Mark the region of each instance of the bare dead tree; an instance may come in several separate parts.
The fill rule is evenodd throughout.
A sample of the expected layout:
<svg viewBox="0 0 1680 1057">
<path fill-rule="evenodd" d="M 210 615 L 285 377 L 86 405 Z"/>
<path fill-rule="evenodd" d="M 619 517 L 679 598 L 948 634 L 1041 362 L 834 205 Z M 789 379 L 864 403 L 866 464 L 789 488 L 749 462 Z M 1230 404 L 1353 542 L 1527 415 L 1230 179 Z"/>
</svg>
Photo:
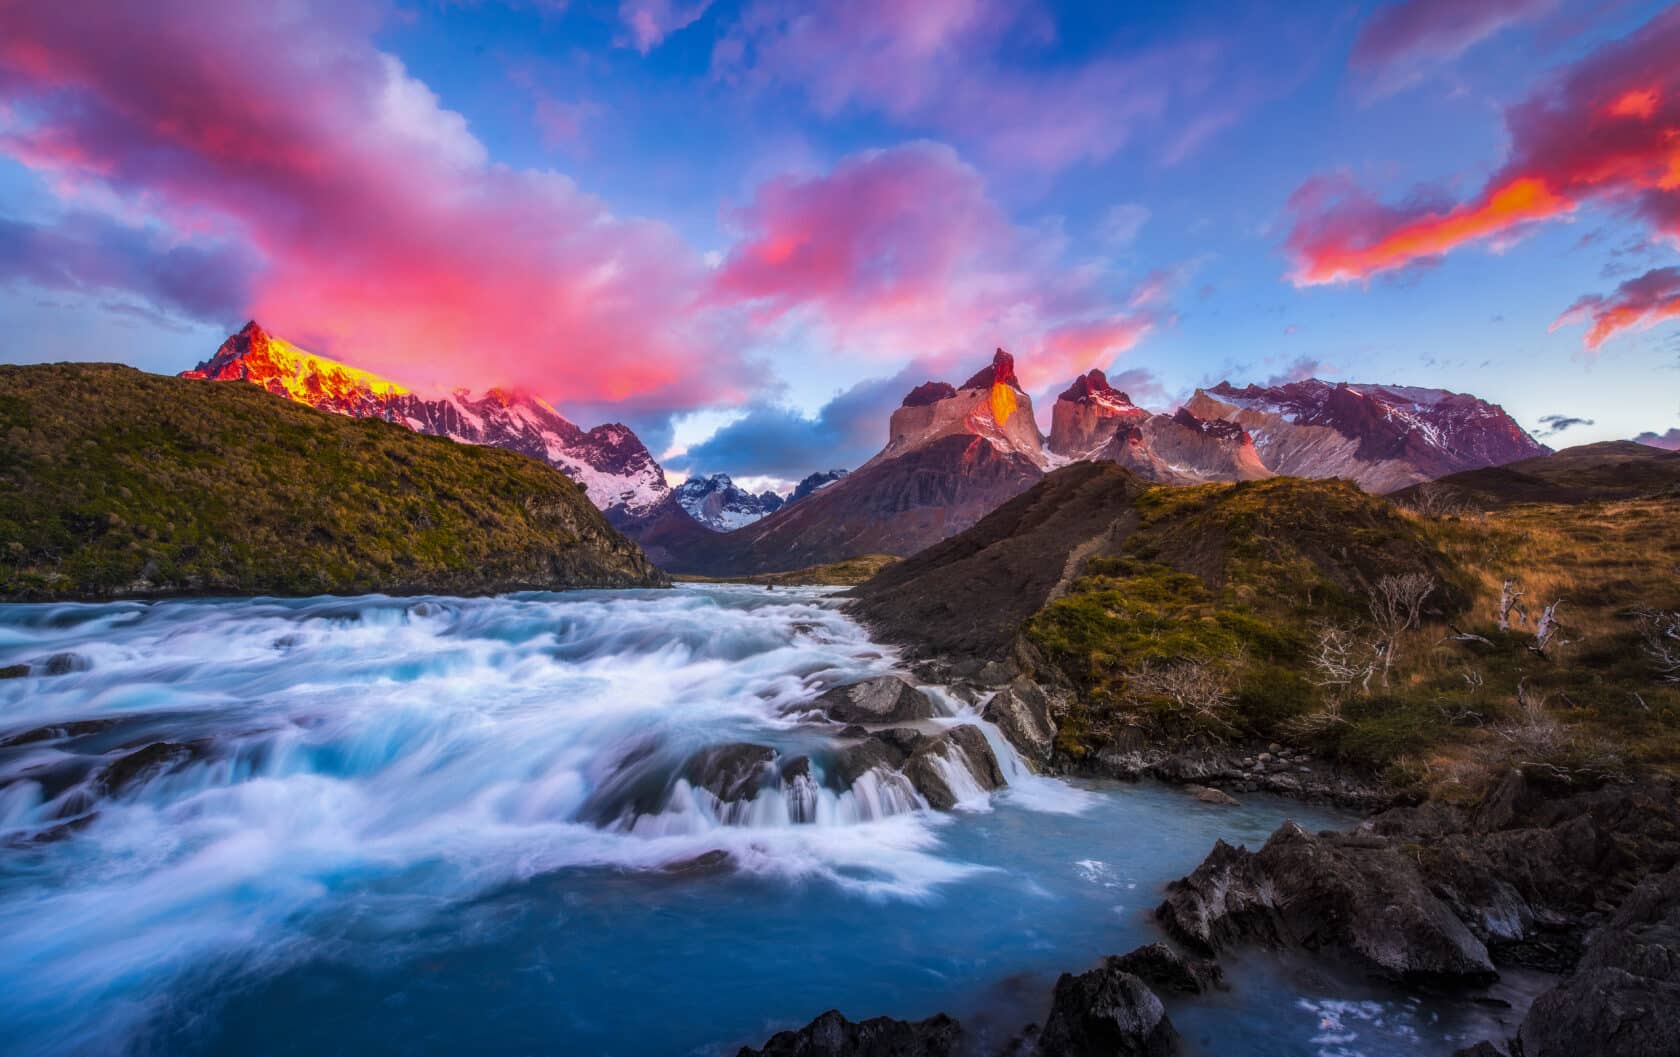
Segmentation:
<svg viewBox="0 0 1680 1057">
<path fill-rule="evenodd" d="M 1316 736 L 1348 723 L 1342 715 L 1342 703 L 1339 698 L 1334 699 L 1315 711 L 1290 718 L 1279 725 L 1279 732 L 1291 741 L 1302 740 Z"/>
<path fill-rule="evenodd" d="M 1452 516 L 1460 516 L 1471 512 L 1474 508 L 1465 496 L 1455 489 L 1437 482 L 1428 482 L 1417 487 L 1406 502 L 1411 509 L 1422 516 L 1436 519 Z"/>
<path fill-rule="evenodd" d="M 1502 591 L 1496 615 L 1498 629 L 1502 631 L 1510 631 L 1513 615 L 1517 624 L 1526 626 L 1528 619 L 1526 610 L 1522 603 L 1523 593 L 1515 579 L 1506 579 L 1503 583 Z"/>
<path fill-rule="evenodd" d="M 1558 609 L 1564 600 L 1558 599 L 1543 608 L 1542 612 L 1535 625 L 1535 641 L 1529 648 L 1541 657 L 1547 657 L 1546 650 L 1553 645 L 1567 645 L 1569 641 L 1559 637 L 1563 629 L 1556 616 Z"/>
<path fill-rule="evenodd" d="M 1638 614 L 1641 619 L 1644 652 L 1654 666 L 1660 679 L 1667 682 L 1680 682 L 1680 611 L 1641 610 Z"/>
<path fill-rule="evenodd" d="M 1170 710 L 1182 718 L 1196 720 L 1219 727 L 1231 728 L 1230 717 L 1234 696 L 1229 672 L 1206 660 L 1182 660 L 1147 664 L 1128 679 L 1133 692 L 1161 698 L 1170 704 Z"/>
<path fill-rule="evenodd" d="M 1485 681 L 1483 675 L 1479 670 L 1466 667 L 1462 675 L 1467 684 L 1469 691 L 1473 695 L 1483 687 Z"/>
<path fill-rule="evenodd" d="M 1494 645 L 1492 641 L 1481 635 L 1465 631 L 1454 624 L 1448 624 L 1450 634 L 1440 639 L 1442 643 L 1450 641 L 1485 644 L 1490 647 Z"/>
<path fill-rule="evenodd" d="M 1349 629 L 1334 624 L 1326 624 L 1320 628 L 1318 640 L 1310 662 L 1314 675 L 1314 685 L 1346 691 L 1356 688 L 1366 692 L 1382 663 L 1382 645 L 1361 638 Z"/>
<path fill-rule="evenodd" d="M 1434 577 L 1422 572 L 1410 572 L 1397 575 L 1384 575 L 1368 591 L 1369 607 L 1373 621 L 1381 637 L 1381 672 L 1383 685 L 1387 685 L 1390 671 L 1397 654 L 1400 635 L 1418 625 L 1424 603 L 1437 587 Z"/>
</svg>

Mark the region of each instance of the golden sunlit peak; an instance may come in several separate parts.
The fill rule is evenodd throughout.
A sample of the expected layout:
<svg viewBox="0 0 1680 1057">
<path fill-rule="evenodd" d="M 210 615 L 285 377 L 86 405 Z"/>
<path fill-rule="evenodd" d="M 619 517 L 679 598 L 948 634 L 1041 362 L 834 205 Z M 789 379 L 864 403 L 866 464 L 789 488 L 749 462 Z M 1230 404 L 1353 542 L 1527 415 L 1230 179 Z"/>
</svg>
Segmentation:
<svg viewBox="0 0 1680 1057">
<path fill-rule="evenodd" d="M 1009 419 L 1017 409 L 1017 402 L 1014 388 L 1006 382 L 998 381 L 991 386 L 989 397 L 990 408 L 994 419 L 1000 426 L 1007 425 Z"/>
<path fill-rule="evenodd" d="M 262 386 L 271 392 L 313 405 L 372 398 L 385 400 L 410 394 L 409 389 L 375 374 L 312 353 L 270 333 L 253 321 L 226 341 L 211 360 L 185 375 L 216 380 L 243 379 Z"/>
</svg>

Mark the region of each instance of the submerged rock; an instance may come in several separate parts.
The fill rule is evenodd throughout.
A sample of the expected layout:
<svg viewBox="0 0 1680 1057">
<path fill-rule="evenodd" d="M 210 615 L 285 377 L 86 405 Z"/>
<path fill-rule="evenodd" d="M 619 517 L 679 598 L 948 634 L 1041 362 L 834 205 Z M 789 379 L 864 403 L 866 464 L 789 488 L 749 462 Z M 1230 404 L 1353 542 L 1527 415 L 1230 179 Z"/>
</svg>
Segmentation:
<svg viewBox="0 0 1680 1057">
<path fill-rule="evenodd" d="M 1170 932 L 1193 947 L 1211 954 L 1242 941 L 1309 949 L 1338 948 L 1392 979 L 1482 984 L 1497 977 L 1486 948 L 1428 887 L 1412 859 L 1395 850 L 1385 838 L 1334 834 L 1312 835 L 1292 821 L 1280 827 L 1257 854 L 1219 842 L 1194 873 L 1171 884 L 1156 916 Z"/>
<path fill-rule="evenodd" d="M 940 810 L 950 810 L 959 803 L 965 790 L 960 788 L 960 777 L 956 778 L 959 787 L 954 788 L 950 768 L 957 768 L 968 775 L 979 789 L 989 792 L 1007 785 L 995 756 L 980 729 L 972 725 L 961 725 L 923 739 L 904 765 L 904 773 L 929 805 Z"/>
<path fill-rule="evenodd" d="M 994 723 L 1022 756 L 1038 768 L 1046 765 L 1053 755 L 1057 728 L 1053 718 L 1050 697 L 1042 688 L 1029 680 L 1018 679 L 999 691 L 988 701 L 982 714 L 987 721 Z"/>
<path fill-rule="evenodd" d="M 900 724 L 934 717 L 940 713 L 931 697 L 897 676 L 881 676 L 827 691 L 816 699 L 815 705 L 835 722 L 869 724 Z"/>
<path fill-rule="evenodd" d="M 943 1013 L 916 1023 L 882 1017 L 854 1024 L 835 1010 L 829 1010 L 798 1031 L 785 1031 L 773 1036 L 761 1049 L 741 1048 L 736 1057 L 955 1057 L 963 1040 L 962 1028 L 956 1021 Z"/>
<path fill-rule="evenodd" d="M 86 658 L 73 652 L 62 652 L 53 654 L 38 663 L 40 673 L 46 676 L 59 676 L 91 670 L 91 662 Z"/>
<path fill-rule="evenodd" d="M 1055 987 L 1051 1010 L 1037 1040 L 1036 1057 L 1166 1057 L 1178 1051 L 1179 1038 L 1158 996 L 1137 976 L 1122 969 L 1112 961 L 1080 975 L 1062 974 Z"/>
<path fill-rule="evenodd" d="M 1203 803 L 1224 806 L 1239 806 L 1239 801 L 1224 791 L 1211 787 L 1196 785 L 1187 785 L 1185 789 L 1193 798 Z"/>
<path fill-rule="evenodd" d="M 93 781 L 103 795 L 118 796 L 188 763 L 203 759 L 209 755 L 211 744 L 205 740 L 185 743 L 155 742 L 121 756 L 104 767 Z"/>
</svg>

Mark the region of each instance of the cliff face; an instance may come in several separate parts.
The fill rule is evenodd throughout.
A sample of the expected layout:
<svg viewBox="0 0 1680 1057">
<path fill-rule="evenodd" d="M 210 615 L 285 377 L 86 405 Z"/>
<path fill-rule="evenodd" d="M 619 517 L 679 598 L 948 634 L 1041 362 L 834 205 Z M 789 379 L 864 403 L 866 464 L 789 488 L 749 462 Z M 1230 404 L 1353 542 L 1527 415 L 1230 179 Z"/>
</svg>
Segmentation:
<svg viewBox="0 0 1680 1057">
<path fill-rule="evenodd" d="M 1306 477 L 1341 477 L 1353 480 L 1369 492 L 1384 493 L 1465 470 L 1508 463 L 1544 454 L 1549 450 L 1529 436 L 1502 408 L 1472 396 L 1427 388 L 1327 382 L 1311 379 L 1279 386 L 1239 388 L 1225 383 L 1197 392 L 1185 407 L 1200 418 L 1233 421 L 1253 436 L 1261 461 L 1275 473 Z"/>
<path fill-rule="evenodd" d="M 0 368 L 0 437 L 7 437 L 0 486 L 0 536 L 11 545 L 0 561 L 0 597 L 15 600 L 84 599 L 185 594 L 488 593 L 527 589 L 664 586 L 669 582 L 634 543 L 615 532 L 578 486 L 552 467 L 497 448 L 453 444 L 397 425 L 317 411 L 246 385 L 220 385 L 149 375 L 123 366 L 62 364 Z"/>
</svg>

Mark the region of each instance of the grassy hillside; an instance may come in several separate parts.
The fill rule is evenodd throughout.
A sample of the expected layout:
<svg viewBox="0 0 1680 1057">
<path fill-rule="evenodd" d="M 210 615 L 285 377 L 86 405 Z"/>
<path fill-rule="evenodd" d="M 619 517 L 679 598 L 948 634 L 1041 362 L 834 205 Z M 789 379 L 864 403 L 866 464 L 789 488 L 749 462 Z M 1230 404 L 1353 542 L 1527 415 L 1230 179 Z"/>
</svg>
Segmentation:
<svg viewBox="0 0 1680 1057">
<path fill-rule="evenodd" d="M 665 581 L 636 546 L 614 532 L 573 483 L 546 465 L 513 453 L 424 436 L 387 423 L 339 417 L 288 402 L 254 387 L 167 378 L 113 365 L 0 366 L 0 598 L 18 600 L 208 593 L 483 592 L 527 588 L 658 584 Z"/>
<path fill-rule="evenodd" d="M 1493 512 L 1425 516 L 1339 483 L 1282 478 L 1253 484 L 1149 489 L 1138 501 L 1140 524 L 1111 555 L 1089 561 L 1080 579 L 1027 623 L 1027 638 L 1079 689 L 1078 702 L 1062 721 L 1059 748 L 1072 759 L 1093 753 L 1139 727 L 1165 737 L 1276 740 L 1304 746 L 1440 796 L 1476 795 L 1487 775 L 1512 762 L 1560 782 L 1594 782 L 1635 769 L 1680 767 L 1680 684 L 1666 678 L 1657 652 L 1680 604 L 1680 498 L 1511 505 Z M 1496 617 L 1507 579 L 1521 592 L 1528 617 L 1501 631 Z M 1561 599 L 1553 614 L 1562 624 L 1541 649 L 1536 635 L 1544 607 Z"/>
</svg>

